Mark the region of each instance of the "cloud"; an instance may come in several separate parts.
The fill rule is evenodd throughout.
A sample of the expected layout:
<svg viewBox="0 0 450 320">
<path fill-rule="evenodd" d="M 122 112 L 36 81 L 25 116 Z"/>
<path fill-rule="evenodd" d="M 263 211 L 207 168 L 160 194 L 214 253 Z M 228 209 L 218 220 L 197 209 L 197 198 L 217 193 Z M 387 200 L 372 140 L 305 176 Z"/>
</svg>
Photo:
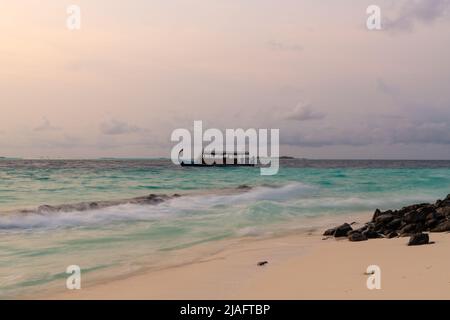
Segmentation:
<svg viewBox="0 0 450 320">
<path fill-rule="evenodd" d="M 397 88 L 381 79 L 377 80 L 377 89 L 384 94 L 392 98 L 397 106 L 397 112 L 402 115 L 390 115 L 389 118 L 385 116 L 382 118 L 386 120 L 382 125 L 389 138 L 389 143 L 394 144 L 423 144 L 450 145 L 450 113 L 448 112 L 450 101 L 445 101 L 434 102 L 431 100 L 415 99 L 409 95 L 404 94 Z M 390 123 L 386 122 L 391 119 Z"/>
<path fill-rule="evenodd" d="M 61 148 L 67 149 L 85 146 L 81 141 L 80 138 L 66 134 L 62 134 L 57 136 L 48 138 L 36 137 L 31 137 L 32 146 L 34 147 L 50 149 Z"/>
<path fill-rule="evenodd" d="M 377 80 L 377 90 L 382 93 L 389 96 L 394 97 L 398 96 L 399 92 L 399 90 L 393 86 L 389 84 L 384 80 L 380 78 L 378 79 Z"/>
<path fill-rule="evenodd" d="M 396 32 L 411 32 L 418 23 L 427 24 L 431 24 L 440 18 L 446 15 L 450 6 L 450 0 L 406 0 L 401 6 L 399 14 L 394 18 L 384 18 L 384 25 L 385 29 Z"/>
<path fill-rule="evenodd" d="M 299 103 L 293 110 L 286 114 L 285 119 L 288 120 L 303 121 L 316 120 L 320 120 L 325 118 L 325 114 L 318 112 L 313 110 L 309 104 L 307 104 Z"/>
<path fill-rule="evenodd" d="M 299 132 L 295 134 L 291 133 L 287 135 L 281 135 L 280 139 L 280 143 L 286 145 L 306 147 L 315 147 L 313 148 L 332 146 L 356 146 L 354 147 L 371 145 L 381 139 L 381 135 L 377 136 L 377 129 L 371 130 L 366 128 L 364 129 L 352 129 L 354 130 L 328 127 L 326 128 L 322 127 L 308 132 Z"/>
<path fill-rule="evenodd" d="M 42 123 L 33 129 L 33 130 L 37 132 L 54 131 L 58 131 L 62 129 L 58 127 L 54 127 L 46 117 L 43 117 L 42 122 Z"/>
<path fill-rule="evenodd" d="M 418 124 L 414 123 L 409 123 L 395 127 L 393 131 L 392 138 L 392 143 L 412 144 L 431 144 L 450 145 L 450 122 L 426 122 Z"/>
<path fill-rule="evenodd" d="M 425 99 L 421 96 L 418 98 L 411 94 L 404 93 L 396 86 L 386 82 L 381 79 L 377 79 L 377 90 L 388 97 L 390 97 L 396 105 L 397 112 L 402 114 L 396 116 L 409 119 L 416 124 L 427 123 L 439 123 L 443 122 L 450 123 L 450 113 L 449 111 L 450 99 L 440 99 L 434 102 L 432 98 Z"/>
<path fill-rule="evenodd" d="M 131 125 L 125 122 L 119 121 L 113 119 L 107 122 L 103 122 L 100 126 L 100 130 L 103 134 L 108 135 L 121 135 L 135 133 L 142 131 L 142 129 L 134 125 Z"/>
<path fill-rule="evenodd" d="M 397 118 L 387 123 L 373 125 L 362 125 L 356 128 L 332 127 L 315 127 L 306 132 L 306 130 L 286 131 L 281 132 L 280 143 L 285 145 L 316 148 L 334 146 L 347 146 L 360 147 L 372 145 L 439 145 L 448 147 L 450 144 L 450 120 L 432 121 L 423 121 L 419 123 L 413 119 L 407 119 Z"/>
<path fill-rule="evenodd" d="M 269 41 L 267 44 L 269 48 L 273 50 L 284 51 L 300 52 L 303 51 L 303 46 L 296 44 L 288 44 L 278 41 Z"/>
</svg>

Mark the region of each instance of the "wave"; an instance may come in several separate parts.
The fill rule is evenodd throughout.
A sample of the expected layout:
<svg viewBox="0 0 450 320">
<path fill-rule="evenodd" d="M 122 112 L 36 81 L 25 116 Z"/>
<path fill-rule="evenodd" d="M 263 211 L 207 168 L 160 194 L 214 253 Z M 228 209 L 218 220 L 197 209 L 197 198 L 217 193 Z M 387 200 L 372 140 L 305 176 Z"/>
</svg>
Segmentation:
<svg viewBox="0 0 450 320">
<path fill-rule="evenodd" d="M 297 182 L 293 182 L 282 185 L 263 185 L 254 187 L 242 186 L 232 189 L 211 190 L 197 194 L 151 195 L 126 200 L 87 202 L 54 206 L 44 205 L 32 210 L 21 210 L 14 213 L 0 215 L 0 230 L 24 230 L 106 226 L 115 223 L 144 222 L 166 222 L 184 225 L 187 221 L 192 226 L 193 221 L 202 221 L 202 226 L 216 228 L 216 224 L 227 223 L 227 226 L 244 226 L 276 222 L 285 218 L 318 216 L 333 214 L 364 212 L 369 212 L 378 208 L 382 209 L 399 208 L 410 203 L 432 201 L 436 195 L 426 195 L 416 196 L 409 194 L 381 194 L 363 195 L 351 194 L 333 195 L 327 194 L 317 187 Z"/>
<path fill-rule="evenodd" d="M 7 214 L 0 215 L 0 230 L 11 230 L 24 229 L 90 226 L 115 222 L 140 221 L 152 221 L 175 218 L 182 218 L 193 213 L 208 214 L 208 210 L 245 204 L 252 204 L 259 201 L 269 201 L 282 202 L 287 200 L 310 195 L 315 188 L 301 183 L 292 183 L 285 185 L 267 185 L 256 187 L 240 186 L 232 190 L 216 190 L 201 194 L 181 195 L 177 194 L 171 195 L 158 195 L 152 194 L 147 196 L 123 200 L 87 202 L 72 204 L 65 204 L 56 206 L 42 205 L 35 209 L 21 210 Z"/>
</svg>

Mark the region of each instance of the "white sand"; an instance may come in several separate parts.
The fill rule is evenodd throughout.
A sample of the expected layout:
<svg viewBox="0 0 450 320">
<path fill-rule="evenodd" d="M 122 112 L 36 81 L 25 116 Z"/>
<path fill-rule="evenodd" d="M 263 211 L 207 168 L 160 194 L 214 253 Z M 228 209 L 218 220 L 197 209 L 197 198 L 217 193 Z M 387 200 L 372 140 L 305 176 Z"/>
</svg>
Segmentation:
<svg viewBox="0 0 450 320">
<path fill-rule="evenodd" d="M 338 241 L 334 239 L 323 240 L 319 234 L 307 236 L 294 235 L 262 240 L 243 240 L 231 245 L 224 250 L 194 263 L 162 270 L 155 270 L 121 279 L 82 288 L 78 291 L 65 291 L 60 293 L 47 295 L 43 298 L 58 299 L 450 299 L 450 234 L 431 234 L 431 239 L 435 244 L 413 247 L 407 247 L 408 238 L 370 240 L 365 242 L 353 243 L 346 240 Z M 369 276 L 364 274 L 369 265 L 378 265 L 381 269 L 381 290 L 367 290 L 366 281 Z M 257 262 L 263 260 L 270 261 L 265 267 L 257 267 Z"/>
</svg>

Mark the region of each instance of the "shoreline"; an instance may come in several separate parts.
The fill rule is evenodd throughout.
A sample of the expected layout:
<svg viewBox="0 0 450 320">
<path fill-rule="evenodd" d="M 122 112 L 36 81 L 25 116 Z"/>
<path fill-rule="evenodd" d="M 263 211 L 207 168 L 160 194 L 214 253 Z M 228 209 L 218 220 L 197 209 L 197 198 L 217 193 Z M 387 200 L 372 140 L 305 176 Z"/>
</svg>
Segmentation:
<svg viewBox="0 0 450 320">
<path fill-rule="evenodd" d="M 31 299 L 190 299 L 341 299 L 450 299 L 450 276 L 447 271 L 450 267 L 450 260 L 444 258 L 450 249 L 450 235 L 446 233 L 431 233 L 431 240 L 436 243 L 424 246 L 407 247 L 408 238 L 384 239 L 375 239 L 369 242 L 356 243 L 332 238 L 324 240 L 320 230 L 303 234 L 288 234 L 259 239 L 245 238 L 235 239 L 220 249 L 209 253 L 192 262 L 160 269 L 143 270 L 133 274 L 84 286 L 79 290 L 49 291 L 33 297 L 24 297 Z M 381 267 L 382 290 L 367 290 L 366 281 L 369 276 L 365 274 L 367 267 L 375 264 Z M 213 244 L 206 244 L 180 250 L 179 254 L 210 249 Z M 359 215 L 358 222 L 363 222 L 367 215 Z M 264 267 L 256 264 L 262 261 L 269 261 Z"/>
</svg>

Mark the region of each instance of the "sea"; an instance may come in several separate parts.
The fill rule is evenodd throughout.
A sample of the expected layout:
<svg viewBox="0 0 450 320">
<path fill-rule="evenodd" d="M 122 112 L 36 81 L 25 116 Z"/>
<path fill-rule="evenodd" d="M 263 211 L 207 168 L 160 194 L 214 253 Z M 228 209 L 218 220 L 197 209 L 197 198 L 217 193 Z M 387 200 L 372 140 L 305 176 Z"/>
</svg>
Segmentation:
<svg viewBox="0 0 450 320">
<path fill-rule="evenodd" d="M 281 159 L 279 174 L 272 176 L 261 176 L 258 167 L 182 167 L 175 165 L 168 159 L 35 160 L 1 159 L 0 164 L 0 298 L 34 297 L 48 291 L 66 289 L 67 267 L 75 264 L 80 267 L 84 286 L 151 269 L 187 263 L 200 257 L 188 253 L 190 248 L 210 245 L 218 250 L 230 240 L 277 236 L 284 233 L 320 231 L 321 227 L 334 220 L 344 222 L 349 215 L 364 214 L 369 218 L 376 207 L 383 210 L 399 208 L 409 204 L 435 201 L 450 194 L 450 161 L 356 160 L 329 160 Z M 161 200 L 142 203 L 133 199 L 152 195 Z"/>
</svg>

